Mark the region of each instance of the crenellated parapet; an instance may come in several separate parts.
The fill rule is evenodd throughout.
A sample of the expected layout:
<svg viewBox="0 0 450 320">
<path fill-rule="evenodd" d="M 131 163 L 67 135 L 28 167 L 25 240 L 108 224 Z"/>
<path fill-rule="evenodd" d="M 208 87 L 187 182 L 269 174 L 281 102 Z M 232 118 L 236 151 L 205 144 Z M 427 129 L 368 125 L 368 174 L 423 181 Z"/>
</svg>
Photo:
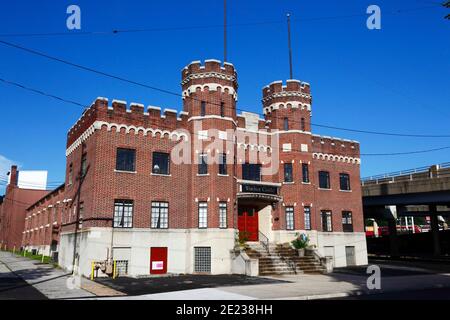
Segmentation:
<svg viewBox="0 0 450 320">
<path fill-rule="evenodd" d="M 85 111 L 68 133 L 67 140 L 67 149 L 66 154 L 71 152 L 75 149 L 85 140 L 96 131 L 104 127 L 109 131 L 114 130 L 119 131 L 125 128 L 125 133 L 133 133 L 154 136 L 159 133 L 161 137 L 180 138 L 177 130 L 184 129 L 187 127 L 188 114 L 185 112 L 178 113 L 175 109 L 165 109 L 162 112 L 160 107 L 148 106 L 146 110 L 143 104 L 135 103 L 131 103 L 128 108 L 127 102 L 119 100 L 113 100 L 110 105 L 108 99 L 100 97 Z"/>
<path fill-rule="evenodd" d="M 237 73 L 233 65 L 226 62 L 222 65 L 221 61 L 212 59 L 208 60 L 205 60 L 203 66 L 200 61 L 196 61 L 192 62 L 182 70 L 182 82 L 181 80 L 183 100 L 187 97 L 191 97 L 193 93 L 200 92 L 216 92 L 231 95 L 236 102 L 237 98 L 237 91 L 238 87 L 237 78 Z"/>
<path fill-rule="evenodd" d="M 262 101 L 265 115 L 279 109 L 286 108 L 292 108 L 305 109 L 311 112 L 311 95 L 309 83 L 291 79 L 286 81 L 285 86 L 282 81 L 276 81 L 263 88 L 263 97 Z"/>
<path fill-rule="evenodd" d="M 342 139 L 331 137 L 326 136 L 312 135 L 311 139 L 311 143 L 313 155 L 314 159 L 325 160 L 340 161 L 344 162 L 355 163 L 360 163 L 360 147 L 359 142 L 351 140 Z"/>
</svg>

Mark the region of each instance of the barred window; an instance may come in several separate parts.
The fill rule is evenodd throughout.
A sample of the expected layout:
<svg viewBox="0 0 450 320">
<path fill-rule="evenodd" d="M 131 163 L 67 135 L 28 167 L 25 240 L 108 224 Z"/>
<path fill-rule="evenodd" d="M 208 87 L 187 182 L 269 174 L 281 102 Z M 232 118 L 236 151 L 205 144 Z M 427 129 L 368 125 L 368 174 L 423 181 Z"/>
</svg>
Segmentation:
<svg viewBox="0 0 450 320">
<path fill-rule="evenodd" d="M 219 205 L 219 228 L 227 228 L 227 203 L 225 202 L 220 202 Z"/>
<path fill-rule="evenodd" d="M 71 185 L 73 182 L 73 165 L 74 164 L 70 163 L 69 168 L 68 180 L 68 184 Z"/>
<path fill-rule="evenodd" d="M 302 180 L 304 183 L 308 183 L 310 182 L 309 175 L 309 168 L 308 164 L 304 163 L 302 165 Z"/>
<path fill-rule="evenodd" d="M 309 206 L 305 206 L 304 209 L 304 216 L 305 230 L 311 230 L 311 208 Z"/>
<path fill-rule="evenodd" d="M 210 273 L 211 271 L 211 247 L 194 247 L 194 272 L 203 273 Z"/>
<path fill-rule="evenodd" d="M 331 211 L 323 211 L 321 212 L 322 226 L 322 231 L 331 232 L 332 230 L 332 220 Z"/>
<path fill-rule="evenodd" d="M 352 213 L 353 212 L 347 211 L 343 211 L 342 213 L 342 217 L 343 231 L 346 232 L 353 232 Z"/>
<path fill-rule="evenodd" d="M 294 230 L 294 207 L 287 207 L 285 208 L 286 216 L 286 229 L 289 230 Z"/>
<path fill-rule="evenodd" d="M 116 170 L 134 172 L 135 170 L 135 155 L 136 151 L 133 149 L 117 148 L 116 163 Z"/>
<path fill-rule="evenodd" d="M 349 174 L 344 173 L 340 173 L 340 190 L 348 191 L 351 190 L 350 185 L 350 178 Z"/>
<path fill-rule="evenodd" d="M 170 157 L 168 153 L 157 152 L 153 152 L 153 158 L 152 173 L 157 174 L 163 174 L 168 175 L 169 173 L 169 169 Z"/>
<path fill-rule="evenodd" d="M 199 202 L 198 213 L 199 228 L 207 228 L 207 215 L 208 207 L 207 202 Z"/>
<path fill-rule="evenodd" d="M 168 228 L 168 214 L 169 206 L 167 202 L 152 202 L 152 209 L 151 224 L 151 228 L 161 229 Z"/>
<path fill-rule="evenodd" d="M 131 228 L 132 226 L 133 212 L 133 201 L 131 200 L 115 200 L 114 207 L 114 222 L 113 227 L 118 228 Z"/>
</svg>

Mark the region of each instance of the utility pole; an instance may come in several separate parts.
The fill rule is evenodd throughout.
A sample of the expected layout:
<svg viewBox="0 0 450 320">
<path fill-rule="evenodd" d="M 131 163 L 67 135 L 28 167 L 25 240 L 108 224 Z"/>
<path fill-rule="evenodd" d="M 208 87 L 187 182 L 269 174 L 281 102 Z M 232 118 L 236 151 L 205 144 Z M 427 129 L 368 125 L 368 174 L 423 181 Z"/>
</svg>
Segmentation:
<svg viewBox="0 0 450 320">
<path fill-rule="evenodd" d="M 72 275 L 73 273 L 74 275 L 77 256 L 77 241 L 79 225 L 79 221 L 81 197 L 81 188 L 84 181 L 85 176 L 86 176 L 89 169 L 89 167 L 86 168 L 85 172 L 83 172 L 83 158 L 84 154 L 85 144 L 83 143 L 81 147 L 80 172 L 79 170 L 78 181 L 79 181 L 76 195 L 75 196 L 77 197 L 76 212 L 75 228 L 74 237 L 74 251 L 73 256 L 72 271 Z M 79 258 L 78 261 L 79 263 Z"/>
<path fill-rule="evenodd" d="M 222 62 L 227 62 L 227 2 L 228 1 L 224 0 L 224 61 Z"/>
<path fill-rule="evenodd" d="M 290 17 L 290 13 L 288 13 L 287 16 L 288 37 L 289 58 L 290 74 L 290 79 L 293 79 L 293 71 L 292 58 L 292 54 L 291 37 L 291 32 Z"/>
</svg>

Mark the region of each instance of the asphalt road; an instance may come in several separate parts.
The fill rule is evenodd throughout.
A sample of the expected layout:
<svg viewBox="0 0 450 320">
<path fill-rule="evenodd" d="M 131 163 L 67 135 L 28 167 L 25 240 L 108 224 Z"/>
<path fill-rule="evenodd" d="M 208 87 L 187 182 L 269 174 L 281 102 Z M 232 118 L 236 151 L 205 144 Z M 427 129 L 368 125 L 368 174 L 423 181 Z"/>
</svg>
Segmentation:
<svg viewBox="0 0 450 320">
<path fill-rule="evenodd" d="M 24 300 L 45 300 L 48 298 L 46 296 L 25 281 L 13 272 L 4 264 L 0 261 L 0 300 L 18 300 L 16 299 Z"/>
</svg>

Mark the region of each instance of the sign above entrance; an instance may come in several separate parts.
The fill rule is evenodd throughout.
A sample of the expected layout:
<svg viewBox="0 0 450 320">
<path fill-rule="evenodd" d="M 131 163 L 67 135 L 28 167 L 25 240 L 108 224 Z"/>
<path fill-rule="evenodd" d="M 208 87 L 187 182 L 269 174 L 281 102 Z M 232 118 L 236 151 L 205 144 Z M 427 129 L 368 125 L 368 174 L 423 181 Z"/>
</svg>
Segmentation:
<svg viewBox="0 0 450 320">
<path fill-rule="evenodd" d="M 277 195 L 278 193 L 278 188 L 274 186 L 262 185 L 242 184 L 242 192 L 249 193 L 255 193 L 266 194 Z"/>
</svg>

